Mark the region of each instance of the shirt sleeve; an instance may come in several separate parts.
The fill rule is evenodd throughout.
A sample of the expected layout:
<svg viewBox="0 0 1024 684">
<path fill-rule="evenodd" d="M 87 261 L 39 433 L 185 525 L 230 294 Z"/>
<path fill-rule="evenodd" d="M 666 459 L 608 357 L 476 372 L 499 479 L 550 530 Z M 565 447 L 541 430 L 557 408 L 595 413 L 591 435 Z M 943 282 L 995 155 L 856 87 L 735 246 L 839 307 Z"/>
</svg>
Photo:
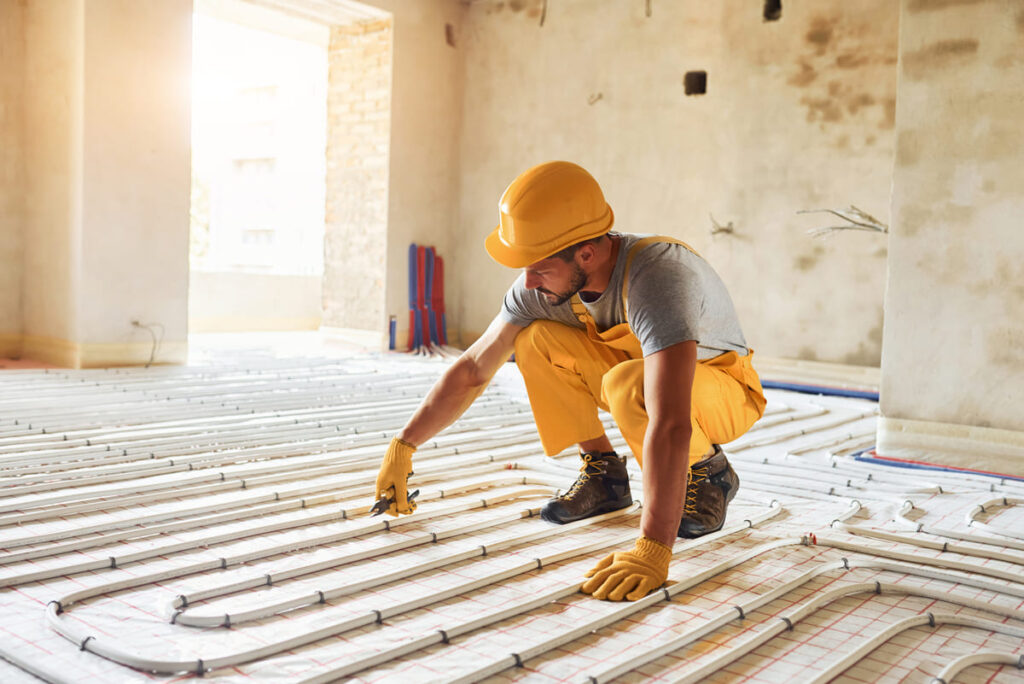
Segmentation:
<svg viewBox="0 0 1024 684">
<path fill-rule="evenodd" d="M 627 295 L 629 325 L 638 339 L 645 357 L 678 343 L 691 340 L 700 343 L 699 332 L 704 299 L 699 273 L 681 260 L 665 256 L 674 245 L 666 244 L 655 244 L 646 248 L 635 258 L 629 274 L 629 287 Z"/>
</svg>

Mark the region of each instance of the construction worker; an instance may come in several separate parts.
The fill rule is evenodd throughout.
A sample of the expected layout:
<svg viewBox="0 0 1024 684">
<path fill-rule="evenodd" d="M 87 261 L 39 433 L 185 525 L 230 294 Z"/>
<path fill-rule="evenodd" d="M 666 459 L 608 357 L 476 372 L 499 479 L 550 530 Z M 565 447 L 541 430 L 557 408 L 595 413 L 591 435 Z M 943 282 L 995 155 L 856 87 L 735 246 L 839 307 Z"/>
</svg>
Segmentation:
<svg viewBox="0 0 1024 684">
<path fill-rule="evenodd" d="M 523 269 L 487 330 L 448 368 L 389 447 L 376 482 L 375 497 L 388 496 L 392 515 L 411 513 L 416 506 L 406 496 L 414 449 L 456 420 L 484 389 L 513 351 L 526 386 L 543 449 L 549 456 L 578 444 L 582 465 L 574 485 L 542 507 L 543 519 L 562 524 L 632 504 L 625 461 L 613 450 L 598 415 L 598 407 L 610 412 L 641 469 L 645 501 L 635 548 L 611 554 L 590 571 L 580 590 L 603 600 L 637 600 L 666 581 L 674 539 L 696 537 L 720 529 L 740 481 L 718 445 L 738 438 L 764 413 L 765 399 L 728 292 L 713 268 L 686 245 L 674 239 L 611 232 L 614 216 L 595 178 L 576 164 L 556 160 L 529 169 L 511 182 L 499 202 L 500 224 L 486 239 L 486 251 L 501 265 Z"/>
</svg>

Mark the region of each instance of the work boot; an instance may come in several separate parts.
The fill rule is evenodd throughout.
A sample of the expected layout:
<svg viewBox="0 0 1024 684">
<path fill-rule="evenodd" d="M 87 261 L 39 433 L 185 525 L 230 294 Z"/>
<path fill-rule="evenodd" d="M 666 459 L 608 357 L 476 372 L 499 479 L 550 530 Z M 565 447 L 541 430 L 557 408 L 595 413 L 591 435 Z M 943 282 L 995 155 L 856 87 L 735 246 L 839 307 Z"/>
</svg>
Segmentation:
<svg viewBox="0 0 1024 684">
<path fill-rule="evenodd" d="M 562 524 L 578 520 L 601 513 L 617 510 L 629 506 L 632 502 L 625 461 L 614 452 L 594 452 L 583 452 L 579 455 L 583 461 L 579 475 L 568 491 L 548 501 L 541 510 L 540 516 L 546 521 Z"/>
<path fill-rule="evenodd" d="M 678 537 L 695 538 L 719 530 L 723 526 L 728 503 L 734 498 L 739 486 L 739 478 L 727 460 L 725 454 L 718 445 L 714 445 L 715 451 L 713 455 L 692 465 L 685 497 L 684 511 L 678 530 Z"/>
</svg>

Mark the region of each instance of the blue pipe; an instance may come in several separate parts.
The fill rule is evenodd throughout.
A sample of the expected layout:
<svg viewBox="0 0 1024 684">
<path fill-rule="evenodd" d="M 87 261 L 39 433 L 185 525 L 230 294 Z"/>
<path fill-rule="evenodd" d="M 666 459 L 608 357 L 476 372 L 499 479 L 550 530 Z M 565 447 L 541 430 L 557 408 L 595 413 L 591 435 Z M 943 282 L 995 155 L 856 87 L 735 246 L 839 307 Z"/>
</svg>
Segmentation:
<svg viewBox="0 0 1024 684">
<path fill-rule="evenodd" d="M 776 389 L 792 391 L 809 394 L 865 399 L 875 401 L 879 401 L 879 392 L 843 389 L 817 385 L 766 381 L 761 380 L 763 389 Z"/>
</svg>

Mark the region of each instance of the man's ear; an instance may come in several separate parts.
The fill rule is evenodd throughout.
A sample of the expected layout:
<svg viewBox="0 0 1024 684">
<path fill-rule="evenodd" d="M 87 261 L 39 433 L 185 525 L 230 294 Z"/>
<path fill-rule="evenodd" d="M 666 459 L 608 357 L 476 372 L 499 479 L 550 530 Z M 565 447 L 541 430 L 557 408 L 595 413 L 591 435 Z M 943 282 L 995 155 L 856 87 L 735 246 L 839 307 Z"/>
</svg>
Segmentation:
<svg viewBox="0 0 1024 684">
<path fill-rule="evenodd" d="M 574 255 L 579 265 L 584 266 L 592 265 L 596 257 L 596 250 L 593 243 L 588 243 L 579 247 Z"/>
</svg>

